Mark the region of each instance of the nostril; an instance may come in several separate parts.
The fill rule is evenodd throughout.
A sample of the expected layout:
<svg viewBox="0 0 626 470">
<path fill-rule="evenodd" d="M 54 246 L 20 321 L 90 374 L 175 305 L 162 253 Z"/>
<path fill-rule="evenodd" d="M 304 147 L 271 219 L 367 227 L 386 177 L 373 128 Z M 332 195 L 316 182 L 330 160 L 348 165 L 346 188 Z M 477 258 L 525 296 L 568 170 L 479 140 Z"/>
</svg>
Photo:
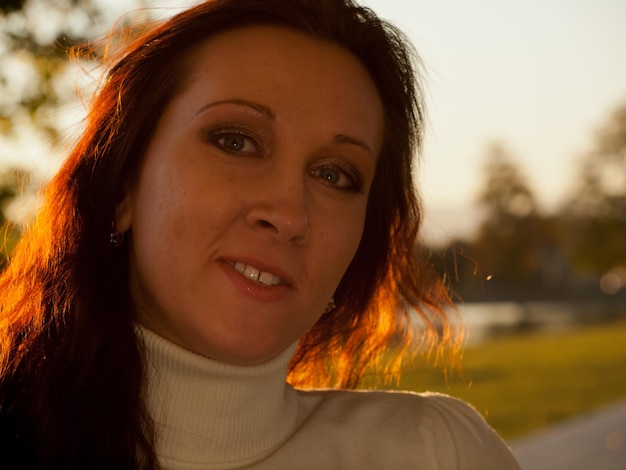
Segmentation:
<svg viewBox="0 0 626 470">
<path fill-rule="evenodd" d="M 258 222 L 261 227 L 268 228 L 274 228 L 274 225 L 270 222 L 266 220 L 262 219 L 258 221 Z"/>
<path fill-rule="evenodd" d="M 307 214 L 305 209 L 300 207 L 293 208 L 286 204 L 272 203 L 272 205 L 258 205 L 252 208 L 246 215 L 246 221 L 249 226 L 261 231 L 259 233 L 271 234 L 277 237 L 277 240 L 286 241 L 294 239 L 302 239 L 310 230 Z"/>
</svg>

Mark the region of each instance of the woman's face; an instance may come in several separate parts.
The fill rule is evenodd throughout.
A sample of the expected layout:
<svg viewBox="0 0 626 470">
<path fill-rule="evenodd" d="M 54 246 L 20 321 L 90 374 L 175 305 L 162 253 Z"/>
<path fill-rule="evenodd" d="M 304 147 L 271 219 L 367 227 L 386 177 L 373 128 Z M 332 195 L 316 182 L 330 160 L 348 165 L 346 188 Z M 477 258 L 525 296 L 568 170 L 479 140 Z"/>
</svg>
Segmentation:
<svg viewBox="0 0 626 470">
<path fill-rule="evenodd" d="M 170 102 L 160 119 L 143 160 L 136 186 L 118 209 L 118 230 L 132 228 L 130 255 L 130 292 L 142 323 L 169 340 L 196 353 L 225 362 L 244 364 L 258 363 L 274 357 L 307 332 L 322 314 L 356 251 L 363 231 L 367 201 L 382 140 L 383 114 L 379 96 L 366 70 L 352 54 L 334 45 L 288 29 L 270 26 L 251 26 L 223 33 L 206 42 L 190 56 L 191 74 L 183 91 Z"/>
</svg>

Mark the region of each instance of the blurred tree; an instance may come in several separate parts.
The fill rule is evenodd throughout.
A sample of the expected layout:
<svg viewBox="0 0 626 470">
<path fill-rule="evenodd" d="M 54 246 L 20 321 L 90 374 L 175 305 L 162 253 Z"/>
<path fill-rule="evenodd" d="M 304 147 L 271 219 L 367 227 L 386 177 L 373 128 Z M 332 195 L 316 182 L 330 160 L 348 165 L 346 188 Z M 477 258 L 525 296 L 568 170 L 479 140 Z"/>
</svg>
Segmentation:
<svg viewBox="0 0 626 470">
<path fill-rule="evenodd" d="M 570 246 L 570 254 L 578 273 L 588 276 L 597 276 L 617 266 L 626 266 L 626 103 L 616 109 L 596 132 L 594 146 L 581 160 L 579 171 L 579 179 L 572 195 L 567 202 L 565 208 L 571 230 L 572 238 Z"/>
<path fill-rule="evenodd" d="M 26 179 L 26 172 L 18 169 L 6 169 L 0 173 L 0 270 L 4 265 L 7 258 L 19 238 L 19 227 L 11 221 L 7 210 L 12 202 L 19 193 L 21 187 Z"/>
<path fill-rule="evenodd" d="M 584 155 L 580 162 L 578 183 L 568 205 L 569 212 L 579 215 L 596 217 L 602 215 L 607 215 L 623 217 L 626 209 L 625 201 L 626 195 L 626 102 L 614 111 L 603 125 L 596 131 L 594 146 L 591 151 Z"/>
<path fill-rule="evenodd" d="M 0 156 L 0 165 L 10 166 L 0 172 L 0 262 L 1 266 L 17 241 L 19 234 L 19 225 L 8 216 L 7 210 L 17 195 L 29 190 L 30 186 L 25 186 L 26 169 L 11 168 L 17 163 L 9 163 L 4 152 L 19 154 L 18 164 L 26 166 L 24 151 L 20 146 L 20 140 L 42 132 L 53 146 L 60 144 L 60 126 L 67 125 L 60 118 L 64 113 L 64 106 L 75 101 L 73 69 L 79 63 L 69 61 L 68 49 L 87 42 L 101 20 L 101 7 L 91 0 L 1 0 L 0 5 L 0 136 L 3 152 Z"/>
<path fill-rule="evenodd" d="M 560 243 L 563 232 L 556 218 L 543 216 L 539 212 L 535 197 L 512 153 L 503 144 L 495 143 L 488 147 L 485 158 L 483 191 L 479 194 L 478 203 L 484 209 L 485 217 L 474 240 L 456 241 L 443 256 L 446 272 L 459 281 L 453 287 L 465 301 L 480 298 L 526 298 L 539 295 L 546 295 L 547 291 L 558 289 L 564 281 L 566 266 L 560 247 Z"/>
<path fill-rule="evenodd" d="M 515 222 L 526 217 L 536 214 L 537 206 L 534 196 L 512 154 L 502 143 L 492 143 L 487 150 L 484 168 L 485 181 L 483 190 L 479 194 L 478 202 L 486 211 L 486 219 L 483 226 L 504 234 L 512 229 Z"/>
<path fill-rule="evenodd" d="M 26 0 L 0 0 L 0 14 L 7 14 L 12 12 L 18 10 L 22 9 Z"/>
<path fill-rule="evenodd" d="M 0 227 L 3 227 L 7 223 L 8 219 L 6 212 L 8 205 L 18 193 L 18 179 L 14 177 L 15 175 L 11 170 L 0 173 Z"/>
<path fill-rule="evenodd" d="M 112 26 L 117 29 L 140 24 L 152 18 L 153 11 L 147 7 L 156 0 L 128 0 L 124 7 L 133 12 L 117 18 L 114 8 L 104 0 L 0 0 L 0 138 L 15 135 L 17 128 L 30 127 L 37 132 L 44 133 L 53 146 L 61 144 L 60 131 L 70 124 L 63 120 L 67 114 L 75 114 L 78 107 L 77 93 L 96 81 L 88 75 L 102 63 L 102 56 L 108 44 L 104 43 Z M 70 51 L 74 51 L 74 60 L 70 60 Z"/>
<path fill-rule="evenodd" d="M 473 240 L 458 240 L 437 254 L 438 264 L 451 279 L 453 287 L 464 300 L 513 299 L 602 296 L 600 279 L 609 272 L 622 272 L 626 267 L 626 103 L 614 111 L 596 133 L 593 147 L 580 161 L 578 181 L 570 198 L 559 212 L 553 215 L 541 214 L 532 192 L 510 151 L 501 144 L 494 144 L 489 147 L 485 157 L 483 189 L 477 201 L 485 211 L 485 219 Z"/>
<path fill-rule="evenodd" d="M 14 134 L 17 126 L 33 126 L 37 131 L 46 133 L 53 144 L 59 144 L 58 112 L 60 108 L 76 99 L 74 92 L 73 66 L 79 65 L 68 60 L 68 50 L 88 42 L 91 35 L 102 29 L 102 7 L 92 0 L 13 0 L 1 2 L 0 12 L 0 136 Z"/>
<path fill-rule="evenodd" d="M 154 12 L 145 8 L 156 0 L 129 0 L 123 8 L 134 10 L 120 17 L 120 5 L 116 14 L 108 0 L 0 0 L 0 165 L 28 167 L 32 152 L 41 152 L 41 146 L 28 144 L 37 140 L 48 143 L 52 148 L 48 157 L 53 157 L 63 142 L 63 132 L 80 121 L 82 106 L 78 94 L 90 93 L 89 86 L 98 82 L 90 75 L 94 70 L 98 79 L 105 46 L 109 46 L 108 35 L 110 29 L 141 30 L 138 26 L 152 17 Z M 6 217 L 3 209 L 17 193 L 17 187 L 8 182 L 6 176 L 15 173 L 11 170 L 4 172 L 0 171 L 0 222 L 4 222 Z M 36 155 L 38 161 L 43 161 L 47 155 Z M 33 166 L 34 177 L 42 177 Z"/>
<path fill-rule="evenodd" d="M 491 271 L 496 280 L 509 282 L 528 280 L 537 269 L 539 263 L 536 243 L 537 207 L 535 198 L 513 156 L 502 144 L 495 143 L 488 148 L 485 160 L 484 173 L 485 184 L 477 202 L 485 209 L 485 219 L 479 230 L 477 238 L 473 244 L 473 255 Z"/>
</svg>

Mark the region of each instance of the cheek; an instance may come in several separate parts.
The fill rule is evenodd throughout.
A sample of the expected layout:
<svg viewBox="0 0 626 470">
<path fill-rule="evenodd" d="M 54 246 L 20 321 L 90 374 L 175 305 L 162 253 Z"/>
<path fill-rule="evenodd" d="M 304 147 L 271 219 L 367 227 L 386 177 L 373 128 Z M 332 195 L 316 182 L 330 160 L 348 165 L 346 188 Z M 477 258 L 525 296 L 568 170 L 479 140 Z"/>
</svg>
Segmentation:
<svg viewBox="0 0 626 470">
<path fill-rule="evenodd" d="M 340 279 L 351 262 L 357 250 L 361 240 L 363 232 L 365 219 L 365 209 L 358 207 L 344 215 L 341 221 L 336 220 L 328 224 L 331 229 L 327 234 L 325 246 L 326 253 L 321 255 L 321 259 L 329 263 L 331 259 L 336 260 L 334 268 L 337 272 L 339 279 Z M 336 252 L 331 254 L 331 247 L 336 246 Z"/>
<path fill-rule="evenodd" d="M 190 222 L 186 220 L 186 213 L 189 209 L 183 204 L 186 190 L 184 185 L 177 184 L 169 173 L 161 170 L 160 166 L 147 163 L 143 169 L 140 179 L 137 184 L 132 204 L 132 231 L 134 250 L 140 269 L 163 270 L 174 255 L 183 256 L 186 244 L 181 241 L 189 232 L 184 224 Z"/>
<path fill-rule="evenodd" d="M 147 222 L 148 229 L 157 232 L 161 229 L 165 229 L 169 226 L 179 224 L 185 221 L 185 214 L 193 208 L 194 197 L 193 188 L 197 186 L 194 180 L 189 177 L 185 168 L 175 164 L 171 156 L 158 153 L 148 156 L 142 170 L 140 179 L 138 183 L 134 209 L 139 222 Z"/>
</svg>

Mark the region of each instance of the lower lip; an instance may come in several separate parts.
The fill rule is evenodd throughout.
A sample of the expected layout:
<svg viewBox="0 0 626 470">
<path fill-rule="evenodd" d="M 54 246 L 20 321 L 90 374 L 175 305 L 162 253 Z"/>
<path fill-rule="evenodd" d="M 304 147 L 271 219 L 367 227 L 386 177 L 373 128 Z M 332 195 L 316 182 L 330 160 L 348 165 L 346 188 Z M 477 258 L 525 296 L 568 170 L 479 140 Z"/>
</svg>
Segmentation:
<svg viewBox="0 0 626 470">
<path fill-rule="evenodd" d="M 234 284 L 235 288 L 247 296 L 262 302 L 275 302 L 284 299 L 288 294 L 290 287 L 284 284 L 273 286 L 265 286 L 246 278 L 241 274 L 229 263 L 223 262 L 220 265 L 225 274 L 231 281 Z"/>
</svg>

